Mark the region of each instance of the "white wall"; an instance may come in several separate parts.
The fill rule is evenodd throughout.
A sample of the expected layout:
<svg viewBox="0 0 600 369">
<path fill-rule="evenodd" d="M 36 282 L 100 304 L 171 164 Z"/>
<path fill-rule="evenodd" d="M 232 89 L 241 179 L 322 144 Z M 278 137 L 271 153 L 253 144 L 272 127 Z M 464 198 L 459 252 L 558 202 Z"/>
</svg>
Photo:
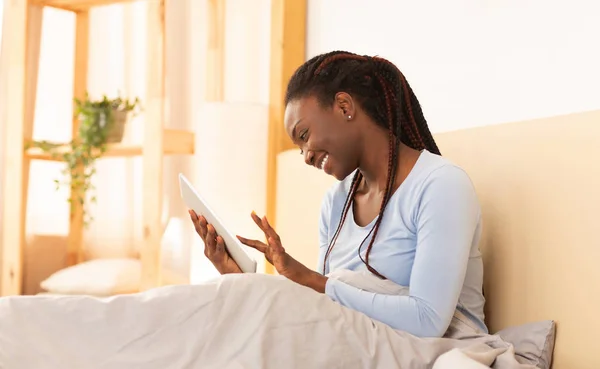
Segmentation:
<svg viewBox="0 0 600 369">
<path fill-rule="evenodd" d="M 406 76 L 422 104 L 432 130 L 436 132 L 488 124 L 526 119 L 600 108 L 600 2 L 593 0 L 461 0 L 457 1 L 339 0 L 309 0 L 308 57 L 331 50 L 340 49 L 385 57 L 396 63 Z"/>
</svg>

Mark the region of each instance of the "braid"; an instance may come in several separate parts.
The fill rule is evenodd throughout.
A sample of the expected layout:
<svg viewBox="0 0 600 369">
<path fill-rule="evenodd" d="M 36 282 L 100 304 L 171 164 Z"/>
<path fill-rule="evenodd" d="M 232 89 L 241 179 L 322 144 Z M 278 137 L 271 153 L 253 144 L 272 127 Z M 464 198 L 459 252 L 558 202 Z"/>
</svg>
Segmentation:
<svg viewBox="0 0 600 369">
<path fill-rule="evenodd" d="M 385 103 L 387 112 L 389 127 L 388 135 L 389 139 L 389 143 L 388 176 L 388 180 L 386 186 L 384 198 L 380 207 L 379 215 L 373 228 L 372 227 L 373 234 L 365 255 L 364 260 L 360 252 L 361 250 L 362 242 L 358 249 L 358 255 L 365 264 L 369 271 L 382 278 L 386 278 L 370 266 L 368 261 L 370 252 L 376 238 L 385 209 L 391 195 L 397 167 L 394 163 L 397 163 L 398 149 L 395 136 L 396 126 L 394 123 L 394 117 L 392 105 L 391 92 L 388 85 L 383 78 L 378 75 L 378 79 L 380 83 L 385 96 Z"/>
<path fill-rule="evenodd" d="M 344 206 L 342 211 L 342 215 L 341 219 L 329 245 L 325 255 L 324 260 L 327 260 L 332 249 L 336 241 L 342 226 L 345 221 L 348 211 L 351 205 L 351 202 L 358 187 L 358 185 L 362 179 L 362 175 L 360 171 L 356 171 L 352 182 L 350 187 L 348 196 L 346 198 Z M 323 274 L 325 274 L 325 262 L 323 265 Z"/>
<path fill-rule="evenodd" d="M 358 103 L 365 112 L 375 123 L 388 130 L 389 153 L 388 158 L 388 175 L 385 192 L 375 224 L 358 248 L 358 255 L 365 264 L 368 270 L 381 278 L 386 278 L 369 264 L 369 255 L 378 233 L 386 207 L 392 195 L 397 171 L 400 142 L 416 150 L 426 149 L 435 154 L 441 154 L 429 129 L 418 100 L 405 77 L 395 65 L 388 60 L 378 57 L 364 56 L 342 51 L 335 51 L 314 57 L 298 68 L 288 83 L 285 99 L 286 106 L 292 100 L 310 96 L 315 96 L 322 107 L 329 107 L 334 103 L 335 95 L 341 91 L 349 93 Z M 341 230 L 363 177 L 361 172 L 357 170 L 352 180 L 342 211 L 339 223 L 326 251 L 323 262 L 323 274 L 325 274 L 327 262 Z M 373 234 L 367 247 L 364 258 L 361 253 L 362 245 Z"/>
</svg>

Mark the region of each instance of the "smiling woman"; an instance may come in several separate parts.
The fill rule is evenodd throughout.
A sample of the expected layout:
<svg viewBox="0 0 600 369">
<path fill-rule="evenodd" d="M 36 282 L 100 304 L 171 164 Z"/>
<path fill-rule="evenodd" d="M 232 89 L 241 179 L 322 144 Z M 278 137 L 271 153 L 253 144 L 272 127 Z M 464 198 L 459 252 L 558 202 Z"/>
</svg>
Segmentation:
<svg viewBox="0 0 600 369">
<path fill-rule="evenodd" d="M 287 254 L 278 235 L 265 217 L 251 216 L 266 236 L 267 243 L 240 237 L 242 242 L 264 253 L 282 276 L 326 294 L 335 301 L 392 327 L 419 336 L 444 336 L 457 310 L 470 320 L 476 332 L 488 332 L 484 323 L 483 266 L 478 245 L 481 232 L 481 210 L 469 176 L 460 168 L 442 157 L 430 132 L 418 101 L 404 75 L 390 62 L 382 58 L 337 51 L 314 57 L 302 65 L 290 79 L 285 99 L 285 128 L 292 140 L 300 149 L 306 163 L 340 180 L 326 194 L 322 204 L 320 222 L 320 253 L 318 271 L 312 271 Z M 409 295 L 393 295 L 368 292 L 327 276 L 331 273 L 342 269 L 365 272 L 409 288 Z M 212 254 L 226 248 L 202 218 L 192 217 L 202 237 L 214 238 Z M 224 268 L 230 262 L 221 255 L 212 259 L 223 272 L 238 272 L 239 268 Z"/>
</svg>

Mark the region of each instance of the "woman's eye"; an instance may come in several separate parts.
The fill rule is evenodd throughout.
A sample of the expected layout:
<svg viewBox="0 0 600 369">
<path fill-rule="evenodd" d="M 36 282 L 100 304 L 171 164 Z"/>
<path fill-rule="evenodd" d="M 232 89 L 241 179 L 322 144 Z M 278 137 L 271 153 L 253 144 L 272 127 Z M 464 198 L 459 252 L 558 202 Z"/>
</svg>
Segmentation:
<svg viewBox="0 0 600 369">
<path fill-rule="evenodd" d="M 307 136 L 307 131 L 303 131 L 300 136 L 299 138 L 303 141 L 305 141 Z"/>
</svg>

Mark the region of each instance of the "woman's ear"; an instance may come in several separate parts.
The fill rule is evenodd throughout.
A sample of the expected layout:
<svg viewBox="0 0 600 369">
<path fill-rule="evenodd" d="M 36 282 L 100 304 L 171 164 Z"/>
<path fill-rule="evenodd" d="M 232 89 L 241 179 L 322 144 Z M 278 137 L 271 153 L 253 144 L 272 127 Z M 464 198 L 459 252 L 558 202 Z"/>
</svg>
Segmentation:
<svg viewBox="0 0 600 369">
<path fill-rule="evenodd" d="M 342 114 L 344 119 L 349 120 L 353 119 L 355 117 L 356 109 L 352 96 L 347 93 L 343 92 L 336 93 L 334 107 L 341 114 Z"/>
</svg>

